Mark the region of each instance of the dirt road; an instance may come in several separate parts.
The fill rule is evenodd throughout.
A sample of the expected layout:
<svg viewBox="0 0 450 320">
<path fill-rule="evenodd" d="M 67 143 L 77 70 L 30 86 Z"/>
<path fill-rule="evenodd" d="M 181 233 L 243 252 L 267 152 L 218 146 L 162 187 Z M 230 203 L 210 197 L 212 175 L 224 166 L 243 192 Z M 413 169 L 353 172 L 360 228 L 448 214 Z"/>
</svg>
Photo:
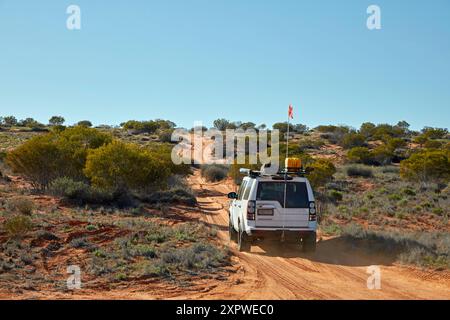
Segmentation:
<svg viewBox="0 0 450 320">
<path fill-rule="evenodd" d="M 234 286 L 220 287 L 196 296 L 196 298 L 270 299 L 450 299 L 450 273 L 442 271 L 431 272 L 398 266 L 387 256 L 372 256 L 360 250 L 350 248 L 338 239 L 320 240 L 315 254 L 304 254 L 295 246 L 285 246 L 277 242 L 253 244 L 251 252 L 238 253 L 233 242 L 231 246 L 238 263 L 243 267 Z M 198 199 L 201 209 L 201 219 L 219 230 L 218 235 L 222 241 L 228 243 L 228 200 L 225 195 L 233 189 L 232 183 L 206 183 L 197 172 L 190 180 L 192 188 L 198 193 Z M 367 285 L 368 274 L 367 268 L 373 265 L 379 266 L 381 271 L 381 290 L 368 290 Z"/>
</svg>

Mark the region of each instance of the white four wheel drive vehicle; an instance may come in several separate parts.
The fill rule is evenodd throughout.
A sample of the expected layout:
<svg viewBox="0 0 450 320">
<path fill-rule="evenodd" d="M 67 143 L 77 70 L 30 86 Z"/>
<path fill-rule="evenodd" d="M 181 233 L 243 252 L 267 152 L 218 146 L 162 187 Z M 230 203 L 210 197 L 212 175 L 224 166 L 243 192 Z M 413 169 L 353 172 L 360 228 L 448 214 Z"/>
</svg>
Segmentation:
<svg viewBox="0 0 450 320">
<path fill-rule="evenodd" d="M 232 199 L 230 206 L 229 227 L 230 239 L 237 241 L 239 251 L 249 250 L 253 240 L 274 237 L 279 237 L 282 241 L 291 240 L 301 243 L 304 251 L 309 252 L 315 251 L 316 247 L 317 214 L 313 191 L 309 182 L 305 176 L 306 172 L 300 169 L 300 159 L 290 158 L 286 160 L 286 169 L 275 175 L 264 175 L 264 168 L 260 171 L 254 171 L 246 169 L 241 169 L 241 173 L 247 174 L 240 186 L 238 193 L 232 192 L 228 194 L 228 198 Z"/>
</svg>

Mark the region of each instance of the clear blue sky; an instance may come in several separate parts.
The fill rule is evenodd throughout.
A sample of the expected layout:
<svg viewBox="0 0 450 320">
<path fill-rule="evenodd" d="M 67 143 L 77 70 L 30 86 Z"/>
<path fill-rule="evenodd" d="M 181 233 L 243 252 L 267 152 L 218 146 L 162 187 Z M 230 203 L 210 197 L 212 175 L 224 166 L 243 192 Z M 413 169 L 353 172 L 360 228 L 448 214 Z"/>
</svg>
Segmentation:
<svg viewBox="0 0 450 320">
<path fill-rule="evenodd" d="M 19 118 L 32 117 L 45 123 L 51 115 L 63 115 L 70 123 L 88 118 L 97 124 L 116 124 L 129 119 L 169 119 L 184 127 L 192 127 L 194 120 L 200 120 L 209 126 L 218 117 L 269 124 L 286 120 L 287 106 L 292 102 L 296 109 L 295 121 L 312 126 L 320 124 L 345 124 L 356 126 L 365 121 L 395 123 L 399 120 L 406 120 L 416 129 L 428 126 L 449 127 L 450 113 L 450 0 L 389 0 L 302 1 L 298 0 L 144 0 L 116 1 L 96 0 L 42 0 L 38 1 L 0 0 L 0 115 L 14 114 Z M 80 5 L 82 12 L 82 31 L 66 30 L 66 7 L 71 4 Z M 371 4 L 380 5 L 382 12 L 382 31 L 370 31 L 366 28 L 367 8 Z"/>
</svg>

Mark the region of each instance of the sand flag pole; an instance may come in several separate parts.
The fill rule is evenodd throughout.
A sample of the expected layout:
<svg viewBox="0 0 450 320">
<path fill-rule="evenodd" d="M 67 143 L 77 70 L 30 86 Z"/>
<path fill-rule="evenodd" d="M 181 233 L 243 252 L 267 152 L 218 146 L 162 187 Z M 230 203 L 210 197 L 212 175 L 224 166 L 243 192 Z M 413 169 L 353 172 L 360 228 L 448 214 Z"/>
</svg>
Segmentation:
<svg viewBox="0 0 450 320">
<path fill-rule="evenodd" d="M 291 103 L 288 108 L 288 114 L 287 131 L 287 135 L 286 139 L 287 143 L 286 148 L 286 160 L 289 156 L 289 152 L 288 154 L 289 147 L 289 143 L 290 127 L 290 120 L 293 119 L 293 107 Z"/>
</svg>

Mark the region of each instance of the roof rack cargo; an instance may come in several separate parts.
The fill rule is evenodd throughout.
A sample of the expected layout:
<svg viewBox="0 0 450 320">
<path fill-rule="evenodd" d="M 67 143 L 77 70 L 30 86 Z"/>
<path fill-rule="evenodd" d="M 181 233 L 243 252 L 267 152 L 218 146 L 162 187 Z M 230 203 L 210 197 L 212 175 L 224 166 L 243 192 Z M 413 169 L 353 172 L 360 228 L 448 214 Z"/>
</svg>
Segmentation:
<svg viewBox="0 0 450 320">
<path fill-rule="evenodd" d="M 270 164 L 263 164 L 260 171 L 258 171 L 246 168 L 241 168 L 240 173 L 254 178 L 262 176 L 271 176 L 276 179 L 278 178 L 291 180 L 293 177 L 287 178 L 289 176 L 296 176 L 303 177 L 311 172 L 311 168 L 304 169 L 301 162 L 300 158 L 287 158 L 285 162 L 285 168 L 279 171 L 274 174 L 267 174 L 265 169 L 270 168 Z"/>
</svg>

